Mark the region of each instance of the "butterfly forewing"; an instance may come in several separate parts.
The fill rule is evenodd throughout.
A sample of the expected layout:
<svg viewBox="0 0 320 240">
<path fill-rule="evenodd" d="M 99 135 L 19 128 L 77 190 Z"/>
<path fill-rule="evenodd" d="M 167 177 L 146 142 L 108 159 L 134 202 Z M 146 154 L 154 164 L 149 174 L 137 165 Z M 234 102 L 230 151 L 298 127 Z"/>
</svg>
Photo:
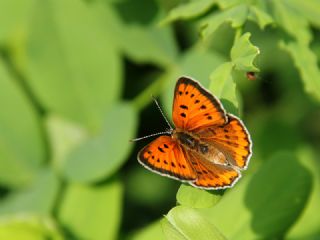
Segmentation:
<svg viewBox="0 0 320 240">
<path fill-rule="evenodd" d="M 196 179 L 197 176 L 194 171 L 189 162 L 186 158 L 184 150 L 176 141 L 169 136 L 160 136 L 145 147 L 139 152 L 138 157 L 139 162 L 143 165 L 151 170 L 163 175 L 176 179 L 188 181 L 192 181 Z"/>
<path fill-rule="evenodd" d="M 176 127 L 182 129 L 189 131 L 196 131 L 201 128 L 205 128 L 211 126 L 218 126 L 223 125 L 226 121 L 226 114 L 220 102 L 213 95 L 208 92 L 197 82 L 189 78 L 185 77 L 181 77 L 178 81 L 176 85 L 174 93 L 173 112 L 173 121 Z"/>
</svg>

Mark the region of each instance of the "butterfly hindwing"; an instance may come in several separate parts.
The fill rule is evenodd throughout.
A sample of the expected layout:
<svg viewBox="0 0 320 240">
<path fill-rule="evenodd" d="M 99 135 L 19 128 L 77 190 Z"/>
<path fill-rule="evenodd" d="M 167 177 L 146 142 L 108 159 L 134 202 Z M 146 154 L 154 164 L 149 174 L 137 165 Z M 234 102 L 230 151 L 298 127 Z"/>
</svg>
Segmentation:
<svg viewBox="0 0 320 240">
<path fill-rule="evenodd" d="M 187 181 L 192 181 L 196 179 L 196 175 L 193 169 L 190 164 L 186 158 L 184 151 L 180 145 L 173 139 L 169 136 L 160 136 L 145 147 L 139 152 L 138 157 L 139 162 L 144 166 L 149 169 L 161 175 L 164 175 L 175 179 Z"/>
<path fill-rule="evenodd" d="M 214 146 L 219 150 L 225 155 L 227 160 L 231 165 L 236 166 L 241 169 L 246 169 L 247 166 L 252 153 L 252 144 L 249 133 L 242 122 L 236 117 L 228 113 L 228 123 L 222 126 L 218 127 L 214 127 L 201 132 L 199 137 L 204 141 L 208 142 Z"/>
<path fill-rule="evenodd" d="M 211 126 L 216 126 L 223 125 L 226 121 L 226 114 L 219 100 L 201 86 L 198 82 L 186 77 L 181 77 L 177 82 L 174 93 L 173 112 L 173 121 L 176 127 L 182 129 L 192 132 Z"/>
<path fill-rule="evenodd" d="M 208 189 L 221 189 L 228 188 L 232 187 L 241 176 L 240 172 L 231 166 L 215 164 L 209 161 L 199 154 L 193 152 L 188 154 L 193 167 L 195 169 L 197 176 L 197 180 L 189 184 L 199 188 Z"/>
</svg>

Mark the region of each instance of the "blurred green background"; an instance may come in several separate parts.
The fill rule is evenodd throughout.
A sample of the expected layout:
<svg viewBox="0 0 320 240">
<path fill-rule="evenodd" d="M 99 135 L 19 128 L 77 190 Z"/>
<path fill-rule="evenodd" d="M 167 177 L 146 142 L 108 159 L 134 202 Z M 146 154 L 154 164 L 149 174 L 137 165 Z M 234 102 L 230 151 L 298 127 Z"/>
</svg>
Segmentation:
<svg viewBox="0 0 320 240">
<path fill-rule="evenodd" d="M 171 0 L 0 0 L 0 240 L 67 239 L 109 240 L 118 239 L 138 240 L 159 239 L 320 239 L 320 68 L 320 0 L 314 0 L 197 0 L 191 1 Z M 155 174 L 141 167 L 136 160 L 137 151 L 152 139 L 131 143 L 130 139 L 165 130 L 167 126 L 152 101 L 151 94 L 158 98 L 167 116 L 171 118 L 173 86 L 180 75 L 188 75 L 198 80 L 222 101 L 227 110 L 241 117 L 251 134 L 253 142 L 253 155 L 248 169 L 234 188 L 224 191 L 206 191 L 193 188 Z M 246 72 L 254 72 L 255 79 L 248 78 Z"/>
</svg>

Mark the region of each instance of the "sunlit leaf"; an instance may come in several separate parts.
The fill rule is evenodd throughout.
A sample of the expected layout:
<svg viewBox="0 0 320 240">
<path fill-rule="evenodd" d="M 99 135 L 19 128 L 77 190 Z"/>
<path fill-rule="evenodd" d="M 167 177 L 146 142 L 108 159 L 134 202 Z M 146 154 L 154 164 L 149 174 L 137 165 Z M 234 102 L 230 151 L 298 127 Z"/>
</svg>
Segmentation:
<svg viewBox="0 0 320 240">
<path fill-rule="evenodd" d="M 204 13 L 210 9 L 215 3 L 217 1 L 213 0 L 200 0 L 196 1 L 191 1 L 182 5 L 179 6 L 171 10 L 168 15 L 162 22 L 162 24 L 168 23 L 174 21 L 178 19 L 186 19 L 198 16 Z"/>
<path fill-rule="evenodd" d="M 166 217 L 166 220 L 169 222 L 162 225 L 164 233 L 168 239 L 173 239 L 204 240 L 210 239 L 221 240 L 227 240 L 216 227 L 211 223 L 204 218 L 195 210 L 191 208 L 179 206 L 170 210 L 170 211 Z"/>
<path fill-rule="evenodd" d="M 320 27 L 320 20 L 319 16 L 320 2 L 317 0 L 310 0 L 306 1 L 296 0 L 286 0 L 285 2 L 292 8 L 299 12 L 303 17 L 307 18 L 310 22 L 318 27 Z"/>
<path fill-rule="evenodd" d="M 239 106 L 238 101 L 236 95 L 236 86 L 233 79 L 232 75 L 233 63 L 231 62 L 227 62 L 225 63 L 220 65 L 219 67 L 214 70 L 210 76 L 210 81 L 211 79 L 209 90 L 216 96 L 220 99 L 224 99 L 227 100 L 231 103 L 238 109 Z"/>
<path fill-rule="evenodd" d="M 255 66 L 254 65 L 254 60 L 260 52 L 258 47 L 254 46 L 250 41 L 249 39 L 251 35 L 250 33 L 245 33 L 240 37 L 236 40 L 231 50 L 231 59 L 237 70 L 239 70 L 247 72 L 257 72 L 260 70 Z"/>
<path fill-rule="evenodd" d="M 179 230 L 172 225 L 166 218 L 163 218 L 161 221 L 162 233 L 163 231 L 164 236 L 166 236 L 165 239 L 169 240 L 184 240 L 188 239 L 182 234 L 184 233 L 179 232 Z"/>
<path fill-rule="evenodd" d="M 161 227 L 161 224 L 159 220 L 158 220 L 145 227 L 144 228 L 132 234 L 127 238 L 130 240 L 151 240 L 149 239 L 158 240 L 166 240 L 165 236 Z"/>
<path fill-rule="evenodd" d="M 49 215 L 53 209 L 59 189 L 59 182 L 57 178 L 54 174 L 50 169 L 43 169 L 34 180 L 32 184 L 24 189 L 11 193 L 0 201 L 0 215 L 7 215 L 15 213 L 34 213 L 46 215 Z"/>
<path fill-rule="evenodd" d="M 45 108 L 86 126 L 93 132 L 98 131 L 101 127 L 104 115 L 113 102 L 120 96 L 121 78 L 121 63 L 118 50 L 111 33 L 107 33 L 108 28 L 101 24 L 101 19 L 87 5 L 84 1 L 73 0 L 69 1 L 59 0 L 50 0 L 45 2 L 40 1 L 35 4 L 34 17 L 30 27 L 30 37 L 28 38 L 26 55 L 21 57 L 21 68 L 26 75 L 29 84 L 33 92 Z"/>
<path fill-rule="evenodd" d="M 74 123 L 60 117 L 56 115 L 51 115 L 46 119 L 46 123 L 49 135 L 51 150 L 52 148 L 52 162 L 53 166 L 56 170 L 61 171 L 65 161 L 68 154 L 77 147 L 89 137 L 87 131 L 78 125 Z"/>
<path fill-rule="evenodd" d="M 274 22 L 271 16 L 270 15 L 259 8 L 255 6 L 251 6 L 250 5 L 248 18 L 252 20 L 258 24 L 261 29 L 263 29 L 268 25 L 272 24 Z"/>
<path fill-rule="evenodd" d="M 227 0 L 229 1 L 221 0 L 217 0 L 217 2 L 219 6 L 221 9 L 225 9 L 233 7 L 237 5 L 243 4 L 245 2 L 242 0 Z"/>
<path fill-rule="evenodd" d="M 80 144 L 67 155 L 65 161 L 63 161 L 63 172 L 67 178 L 73 181 L 86 182 L 98 181 L 109 176 L 120 168 L 120 167 L 124 162 L 133 144 L 129 142 L 134 136 L 136 130 L 137 118 L 136 113 L 131 104 L 119 103 L 113 107 L 108 113 L 105 118 L 102 131 L 98 136 L 90 138 Z M 116 137 L 116 142 L 113 138 Z"/>
<path fill-rule="evenodd" d="M 26 27 L 28 23 L 28 19 L 29 19 L 32 13 L 32 8 L 35 0 L 26 0 L 22 1 L 16 0 L 10 1 L 0 1 L 0 7 L 1 11 L 0 18 L 1 27 L 0 28 L 0 45 L 8 44 L 11 39 L 11 42 L 14 37 L 26 34 Z"/>
<path fill-rule="evenodd" d="M 307 19 L 298 12 L 293 9 L 290 5 L 289 1 L 283 1 L 273 0 L 271 1 L 274 7 L 274 17 L 277 23 L 289 34 L 294 37 L 299 41 L 305 43 L 309 43 L 311 39 L 311 34 L 308 25 Z"/>
<path fill-rule="evenodd" d="M 31 182 L 37 171 L 40 165 L 44 160 L 46 150 L 45 150 L 39 116 L 38 116 L 34 107 L 21 87 L 17 83 L 13 76 L 10 75 L 3 60 L 0 58 L 0 103 L 2 111 L 0 111 L 0 181 L 1 185 L 4 185 L 16 187 L 25 185 Z"/>
<path fill-rule="evenodd" d="M 219 26 L 223 24 L 225 22 L 230 22 L 230 23 L 233 28 L 237 28 L 242 26 L 246 20 L 248 15 L 248 7 L 245 5 L 239 5 L 227 10 L 226 10 L 222 12 L 215 13 L 209 16 L 202 20 L 202 24 L 201 37 L 206 38 L 215 32 Z"/>
<path fill-rule="evenodd" d="M 44 239 L 61 240 L 65 239 L 57 228 L 56 223 L 52 219 L 44 217 L 38 215 L 26 214 L 15 214 L 17 215 L 5 216 L 0 217 L 0 239 L 21 240 L 21 239 L 26 240 L 42 240 Z"/>
<path fill-rule="evenodd" d="M 95 186 L 89 186 L 77 184 L 72 184 L 67 187 L 64 197 L 62 200 L 58 218 L 65 228 L 74 235 L 78 239 L 94 239 L 98 240 L 109 239 L 116 239 L 118 232 L 120 222 L 122 199 L 122 186 L 119 182 L 111 181 L 110 182 Z"/>
<path fill-rule="evenodd" d="M 213 206 L 219 201 L 221 197 L 221 193 L 219 191 L 218 193 L 214 192 L 205 191 L 201 189 L 195 188 L 191 186 L 182 184 L 184 185 L 181 185 L 177 193 L 177 200 L 179 204 L 185 206 L 193 208 L 208 208 Z"/>
<path fill-rule="evenodd" d="M 158 64 L 163 66 L 167 66 L 174 63 L 177 56 L 177 49 L 174 42 L 173 35 L 172 31 L 168 28 L 161 28 L 153 26 L 148 27 L 148 28 L 136 25 L 129 25 L 122 29 L 126 33 L 119 41 L 125 53 L 131 59 L 138 63 L 145 63 L 145 62 Z"/>
</svg>

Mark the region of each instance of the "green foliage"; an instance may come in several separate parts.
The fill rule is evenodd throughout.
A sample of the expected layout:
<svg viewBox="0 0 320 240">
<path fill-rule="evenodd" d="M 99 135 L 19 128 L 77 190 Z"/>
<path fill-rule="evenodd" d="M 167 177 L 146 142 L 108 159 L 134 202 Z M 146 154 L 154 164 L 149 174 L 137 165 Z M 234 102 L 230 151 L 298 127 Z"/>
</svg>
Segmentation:
<svg viewBox="0 0 320 240">
<path fill-rule="evenodd" d="M 48 0 L 0 1 L 0 239 L 18 240 L 23 239 L 85 239 L 96 240 L 103 239 L 154 240 L 177 239 L 320 239 L 320 219 L 319 215 L 320 187 L 319 137 L 320 71 L 319 67 L 320 51 L 320 4 L 318 0 L 236 0 L 158 1 Z M 183 74 L 199 81 L 221 100 L 226 110 L 239 116 L 248 128 L 253 141 L 253 154 L 248 170 L 243 171 L 242 179 L 231 189 L 220 191 L 206 191 L 159 176 L 142 168 L 136 161 L 137 152 L 150 140 L 134 143 L 129 140 L 163 130 L 167 127 L 155 107 L 149 107 L 153 95 L 159 99 L 165 113 L 170 119 L 175 81 Z M 256 80 L 248 79 L 246 73 L 256 74 Z"/>
<path fill-rule="evenodd" d="M 96 239 L 114 239 L 117 234 L 117 232 L 120 220 L 121 209 L 122 185 L 118 182 L 107 182 L 109 183 L 102 186 L 88 186 L 75 184 L 71 184 L 66 190 L 65 197 L 61 204 L 58 218 L 68 229 L 73 237 L 89 239 L 89 238 Z M 96 219 L 93 221 L 88 221 L 88 219 Z"/>
<path fill-rule="evenodd" d="M 134 110 L 130 105 L 122 103 L 114 106 L 109 112 L 105 119 L 104 125 L 99 136 L 96 136 L 91 139 L 86 140 L 81 143 L 66 156 L 63 166 L 63 174 L 72 181 L 89 182 L 97 181 L 109 176 L 120 168 L 121 164 L 125 160 L 132 145 L 127 144 L 123 146 L 123 142 L 125 142 L 132 138 L 135 131 L 136 123 L 136 116 Z M 118 141 L 114 141 L 110 136 L 117 136 Z M 109 156 L 111 157 L 109 161 L 105 161 L 105 156 Z M 118 124 L 122 128 L 115 128 Z"/>
<path fill-rule="evenodd" d="M 213 206 L 218 202 L 221 197 L 221 194 L 217 193 L 212 193 L 208 191 L 204 191 L 200 189 L 195 188 L 191 186 L 185 185 L 181 185 L 177 193 L 177 202 L 182 205 L 184 206 L 196 208 L 208 208 Z"/>
<path fill-rule="evenodd" d="M 262 237 L 270 239 L 276 236 L 281 236 L 295 220 L 305 204 L 308 198 L 311 188 L 311 175 L 299 162 L 293 154 L 285 153 L 279 153 L 271 157 L 265 164 L 253 177 L 244 179 L 240 182 L 238 187 L 228 191 L 214 208 L 204 209 L 203 214 L 214 223 L 225 234 L 228 239 L 256 239 Z M 275 197 L 274 192 L 277 187 L 281 189 Z M 233 219 L 233 224 L 230 226 L 230 219 Z M 270 178 L 270 172 L 272 172 L 272 178 Z M 228 211 L 224 210 L 228 207 Z"/>
<path fill-rule="evenodd" d="M 6 68 L 4 63 L 0 58 L 0 77 L 1 91 L 0 100 L 2 108 L 7 110 L 5 111 L 1 111 L 0 116 L 0 163 L 2 167 L 0 169 L 0 180 L 3 185 L 14 187 L 18 187 L 29 183 L 35 176 L 36 172 L 40 165 L 44 160 L 46 150 L 43 141 L 38 117 L 30 101 L 19 85 L 14 80 Z"/>
<path fill-rule="evenodd" d="M 197 239 L 201 240 L 210 239 L 224 240 L 226 239 L 218 230 L 215 226 L 202 217 L 199 213 L 192 209 L 187 207 L 178 206 L 172 209 L 168 214 L 165 219 L 162 220 L 162 225 L 165 236 L 169 239 L 175 239 L 179 240 L 188 239 Z"/>
<path fill-rule="evenodd" d="M 7 239 L 18 240 L 22 239 L 27 240 L 38 240 L 47 239 L 60 240 L 64 239 L 62 234 L 58 231 L 57 226 L 55 226 L 53 221 L 50 219 L 35 215 L 27 215 L 20 216 L 22 215 L 13 215 L 7 218 L 1 219 L 0 230 L 0 239 Z"/>
</svg>

